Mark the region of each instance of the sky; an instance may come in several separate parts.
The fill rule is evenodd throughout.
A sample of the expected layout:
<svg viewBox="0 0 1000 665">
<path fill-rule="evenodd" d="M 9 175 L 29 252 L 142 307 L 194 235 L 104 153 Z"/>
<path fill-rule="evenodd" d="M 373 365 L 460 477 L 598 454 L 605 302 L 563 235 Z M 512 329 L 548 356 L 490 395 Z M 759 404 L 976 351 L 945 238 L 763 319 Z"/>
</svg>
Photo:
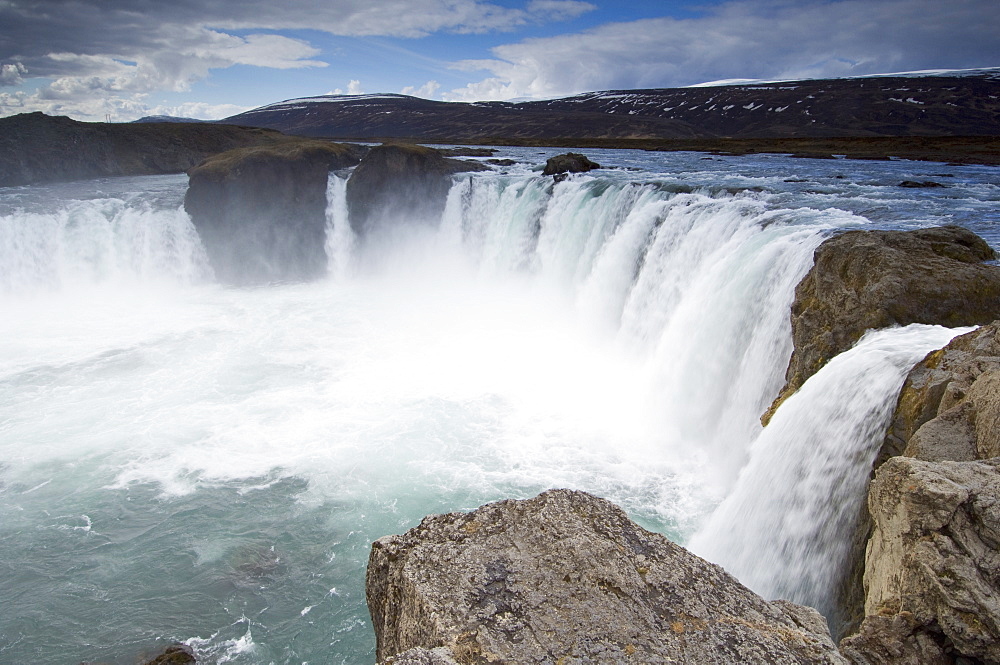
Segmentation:
<svg viewBox="0 0 1000 665">
<path fill-rule="evenodd" d="M 445 101 L 545 99 L 598 90 L 684 86 L 729 79 L 777 80 L 836 77 L 937 69 L 1000 67 L 1000 0 L 179 0 L 0 0 L 0 116 L 35 111 L 93 121 L 126 121 L 153 114 L 215 120 L 277 101 L 326 94 L 401 93 Z"/>
</svg>

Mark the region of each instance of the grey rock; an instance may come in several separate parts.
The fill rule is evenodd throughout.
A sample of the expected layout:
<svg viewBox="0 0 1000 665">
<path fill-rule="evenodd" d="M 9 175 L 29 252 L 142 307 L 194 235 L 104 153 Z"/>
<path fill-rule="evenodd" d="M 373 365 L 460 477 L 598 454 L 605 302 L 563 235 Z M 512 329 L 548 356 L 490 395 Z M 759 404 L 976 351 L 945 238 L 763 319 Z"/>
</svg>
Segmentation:
<svg viewBox="0 0 1000 665">
<path fill-rule="evenodd" d="M 990 662 L 1000 662 L 1000 459 L 965 462 L 931 462 L 904 457 L 893 457 L 879 468 L 869 494 L 869 510 L 875 524 L 868 547 L 864 580 L 866 592 L 866 619 L 859 637 L 844 644 L 864 653 L 892 652 L 925 654 L 929 663 L 935 652 L 921 652 L 917 644 L 947 645 L 951 657 L 960 657 Z M 901 658 L 884 662 L 912 662 Z M 856 662 L 875 662 L 852 658 Z"/>
<path fill-rule="evenodd" d="M 372 545 L 367 578 L 367 597 L 376 634 L 379 661 L 409 649 L 445 647 L 459 663 L 843 663 L 822 618 L 815 611 L 783 602 L 769 604 L 720 568 L 697 557 L 662 536 L 640 529 L 615 505 L 582 492 L 555 489 L 528 500 L 492 502 L 472 512 L 430 516 L 405 534 L 381 538 Z"/>
<path fill-rule="evenodd" d="M 763 418 L 766 422 L 781 403 L 833 357 L 851 347 L 867 330 L 914 323 L 934 324 L 950 327 L 987 324 L 1000 318 L 1000 267 L 982 263 L 996 257 L 995 253 L 985 241 L 966 229 L 954 225 L 909 231 L 849 231 L 826 240 L 815 252 L 813 267 L 797 286 L 791 313 L 794 349 L 786 374 L 786 385 Z"/>
<path fill-rule="evenodd" d="M 385 144 L 374 148 L 365 156 L 348 181 L 346 194 L 351 227 L 358 236 L 364 237 L 378 229 L 391 229 L 398 224 L 421 223 L 437 223 L 444 208 L 454 173 L 489 169 L 481 163 L 447 158 L 435 149 L 409 144 Z"/>
<path fill-rule="evenodd" d="M 383 661 L 381 661 L 382 665 L 458 665 L 452 656 L 451 651 L 443 647 L 428 649 L 418 647 L 390 657 Z"/>
<path fill-rule="evenodd" d="M 213 156 L 189 171 L 189 185 L 184 204 L 197 230 L 219 280 L 227 284 L 250 285 L 281 281 L 312 280 L 325 274 L 327 263 L 325 248 L 326 230 L 327 183 L 329 171 L 358 163 L 358 153 L 354 147 L 315 140 L 298 139 L 284 143 L 233 150 Z"/>
</svg>

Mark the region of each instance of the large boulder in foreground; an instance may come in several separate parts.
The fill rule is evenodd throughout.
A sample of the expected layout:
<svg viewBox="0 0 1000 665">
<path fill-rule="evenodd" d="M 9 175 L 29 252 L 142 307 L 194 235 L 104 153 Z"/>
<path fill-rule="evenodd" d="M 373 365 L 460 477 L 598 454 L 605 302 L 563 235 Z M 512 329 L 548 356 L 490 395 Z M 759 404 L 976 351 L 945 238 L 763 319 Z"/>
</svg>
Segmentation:
<svg viewBox="0 0 1000 665">
<path fill-rule="evenodd" d="M 245 285 L 314 279 L 325 274 L 327 263 L 325 250 L 328 171 L 357 164 L 359 160 L 358 148 L 316 140 L 298 140 L 271 145 L 232 150 L 211 157 L 189 171 L 190 181 L 184 204 L 198 232 L 218 279 L 226 284 Z"/>
<path fill-rule="evenodd" d="M 867 550 L 865 573 L 866 618 L 858 635 L 842 641 L 842 651 L 856 663 L 911 663 L 1000 662 L 1000 458 L 970 462 L 931 462 L 905 457 L 893 457 L 880 467 L 872 484 L 868 501 L 875 528 Z"/>
<path fill-rule="evenodd" d="M 797 286 L 791 313 L 794 349 L 786 374 L 786 384 L 765 419 L 778 405 L 832 358 L 851 347 L 867 330 L 914 323 L 932 324 L 950 327 L 984 324 L 1000 318 L 1000 268 L 982 263 L 995 257 L 995 252 L 979 236 L 961 227 L 947 226 L 909 231 L 850 231 L 826 240 L 815 252 L 813 267 Z"/>
<path fill-rule="evenodd" d="M 411 144 L 385 144 L 371 149 L 348 180 L 346 194 L 351 227 L 358 236 L 364 237 L 377 228 L 390 228 L 399 223 L 436 223 L 440 220 L 452 182 L 451 176 L 456 173 L 489 169 L 480 163 L 447 158 L 435 149 Z"/>
<path fill-rule="evenodd" d="M 931 353 L 911 370 L 901 391 L 882 451 L 882 459 L 899 454 L 929 461 L 968 461 L 1000 457 L 1000 320 L 954 339 L 944 348 Z"/>
<path fill-rule="evenodd" d="M 377 659 L 381 661 L 415 648 L 407 657 L 432 658 L 427 650 L 444 647 L 446 656 L 459 663 L 837 663 L 846 663 L 836 651 L 823 618 L 814 610 L 789 603 L 764 601 L 720 568 L 697 557 L 662 536 L 639 528 L 615 505 L 582 492 L 555 489 L 528 500 L 491 503 L 472 512 L 430 516 L 404 535 L 384 537 L 373 544 L 367 575 L 367 598 L 377 638 Z M 403 662 L 448 662 L 431 660 L 399 660 Z"/>
</svg>

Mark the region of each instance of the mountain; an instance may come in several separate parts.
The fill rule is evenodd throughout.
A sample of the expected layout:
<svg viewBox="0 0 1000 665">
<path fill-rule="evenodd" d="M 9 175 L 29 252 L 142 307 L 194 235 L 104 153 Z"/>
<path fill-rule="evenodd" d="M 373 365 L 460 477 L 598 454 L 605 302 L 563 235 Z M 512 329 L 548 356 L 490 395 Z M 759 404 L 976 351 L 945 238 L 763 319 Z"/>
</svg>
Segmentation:
<svg viewBox="0 0 1000 665">
<path fill-rule="evenodd" d="M 197 123 L 210 122 L 210 121 L 184 117 L 180 117 L 165 115 L 156 115 L 152 116 L 145 116 L 130 122 L 135 123 Z"/>
<path fill-rule="evenodd" d="M 286 133 L 341 138 L 401 138 L 427 141 L 482 142 L 501 139 L 666 139 L 915 136 L 1000 136 L 1000 69 L 960 73 L 890 75 L 862 78 L 747 83 L 680 88 L 602 91 L 545 101 L 456 103 L 432 101 L 398 94 L 321 96 L 283 101 L 227 118 L 222 122 L 277 129 Z"/>
</svg>

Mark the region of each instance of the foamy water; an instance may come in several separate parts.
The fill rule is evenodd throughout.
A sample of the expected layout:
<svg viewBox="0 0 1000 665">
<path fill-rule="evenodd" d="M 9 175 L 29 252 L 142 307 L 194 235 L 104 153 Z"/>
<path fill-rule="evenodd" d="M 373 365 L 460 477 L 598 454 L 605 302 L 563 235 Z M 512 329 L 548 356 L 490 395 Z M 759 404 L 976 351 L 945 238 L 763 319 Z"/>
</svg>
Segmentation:
<svg viewBox="0 0 1000 665">
<path fill-rule="evenodd" d="M 835 194 L 821 196 L 784 181 L 804 162 L 779 158 L 710 163 L 697 156 L 597 152 L 595 158 L 645 170 L 578 176 L 556 186 L 524 167 L 457 180 L 442 220 L 364 247 L 349 233 L 342 180 L 332 176 L 328 193 L 330 278 L 319 282 L 244 289 L 217 286 L 193 228 L 180 207 L 184 178 L 133 179 L 0 192 L 0 299 L 0 637 L 0 663 L 133 662 L 143 650 L 177 639 L 191 644 L 206 663 L 371 663 L 374 644 L 364 600 L 364 568 L 372 539 L 412 527 L 427 513 L 470 509 L 493 499 L 530 496 L 554 486 L 588 490 L 618 503 L 644 525 L 685 543 L 704 524 L 718 524 L 755 472 L 766 443 L 757 418 L 780 387 L 790 348 L 787 312 L 795 285 L 810 265 L 812 251 L 832 228 L 897 224 L 869 211 L 882 204 L 872 185 L 822 180 Z M 786 499 L 776 493 L 770 507 L 737 518 L 750 540 L 771 528 Z M 962 198 L 977 218 L 989 212 L 988 184 L 972 168 Z M 926 339 L 895 338 L 897 376 L 924 346 L 946 339 L 937 333 Z M 926 222 L 955 214 L 943 200 L 906 202 L 912 218 Z M 863 164 L 868 178 L 896 179 L 900 165 Z M 819 500 L 810 519 L 827 521 L 836 510 Z M 785 558 L 759 558 L 771 573 L 790 564 Z M 825 541 L 810 556 L 838 547 Z"/>
</svg>

